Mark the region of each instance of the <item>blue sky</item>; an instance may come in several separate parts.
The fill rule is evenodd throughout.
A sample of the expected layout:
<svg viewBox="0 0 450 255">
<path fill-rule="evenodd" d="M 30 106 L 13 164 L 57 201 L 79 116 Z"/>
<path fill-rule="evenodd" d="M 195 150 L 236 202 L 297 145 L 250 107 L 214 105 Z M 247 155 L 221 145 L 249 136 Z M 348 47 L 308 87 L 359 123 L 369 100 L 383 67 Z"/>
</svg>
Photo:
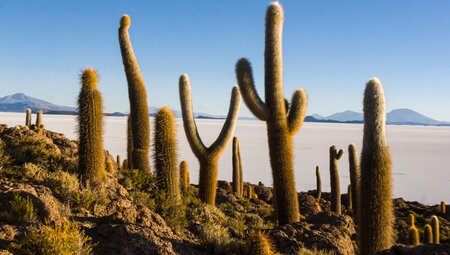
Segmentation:
<svg viewBox="0 0 450 255">
<path fill-rule="evenodd" d="M 59 104 L 74 106 L 79 91 L 78 74 L 83 67 L 92 66 L 101 74 L 100 87 L 103 93 L 106 112 L 129 111 L 127 88 L 117 37 L 120 16 L 125 13 L 131 15 L 132 23 L 130 33 L 133 45 L 143 73 L 151 106 L 167 105 L 178 110 L 178 78 L 183 73 L 190 74 L 193 96 L 194 110 L 215 114 L 226 114 L 232 86 L 236 83 L 234 66 L 239 57 L 248 57 L 252 63 L 258 90 L 263 98 L 263 58 L 265 10 L 270 1 L 181 1 L 121 1 L 117 0 L 75 1 L 0 1 L 0 23 L 2 27 L 0 43 L 0 96 L 21 92 Z M 283 40 L 284 62 L 284 85 L 286 97 L 289 98 L 295 89 L 302 87 L 309 93 L 308 114 L 317 113 L 326 115 L 345 110 L 361 111 L 362 94 L 365 82 L 373 76 L 378 76 L 384 84 L 389 110 L 397 108 L 410 108 L 437 119 L 450 120 L 450 11 L 450 1 L 389 0 L 373 1 L 334 1 L 290 1 L 281 1 L 285 10 L 285 23 Z M 249 111 L 242 105 L 241 116 L 250 116 Z"/>
</svg>

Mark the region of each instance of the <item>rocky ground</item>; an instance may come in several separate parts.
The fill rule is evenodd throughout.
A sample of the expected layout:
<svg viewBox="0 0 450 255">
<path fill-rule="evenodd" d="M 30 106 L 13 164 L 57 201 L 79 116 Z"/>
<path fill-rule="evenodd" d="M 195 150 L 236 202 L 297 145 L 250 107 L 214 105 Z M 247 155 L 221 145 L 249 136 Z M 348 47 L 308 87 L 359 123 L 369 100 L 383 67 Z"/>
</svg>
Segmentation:
<svg viewBox="0 0 450 255">
<path fill-rule="evenodd" d="M 280 254 L 325 254 L 348 255 L 357 253 L 356 234 L 357 229 L 351 217 L 351 210 L 347 210 L 347 196 L 342 194 L 343 214 L 339 215 L 329 212 L 330 198 L 328 193 L 324 193 L 318 207 L 314 191 L 298 193 L 302 216 L 301 222 L 277 227 L 271 206 L 272 200 L 272 189 L 260 183 L 253 186 L 256 195 L 251 198 L 234 196 L 230 183 L 219 180 L 216 207 L 203 205 L 195 196 L 197 190 L 194 185 L 183 194 L 182 203 L 177 205 L 168 204 L 152 183 L 152 179 L 131 170 L 117 170 L 109 173 L 105 181 L 97 187 L 90 189 L 81 188 L 76 176 L 77 156 L 77 142 L 68 140 L 64 135 L 45 130 L 34 131 L 20 125 L 10 128 L 0 124 L 0 254 L 109 254 L 252 254 L 248 244 L 255 231 L 263 232 L 269 237 Z M 394 200 L 396 219 L 396 246 L 381 254 L 450 254 L 450 214 L 442 215 L 436 207 L 408 201 L 399 198 Z M 438 216 L 441 224 L 441 245 L 407 246 L 408 217 L 411 213 L 416 215 L 416 224 L 423 237 L 423 227 L 429 222 L 432 215 Z M 108 160 L 115 160 L 109 155 Z"/>
</svg>

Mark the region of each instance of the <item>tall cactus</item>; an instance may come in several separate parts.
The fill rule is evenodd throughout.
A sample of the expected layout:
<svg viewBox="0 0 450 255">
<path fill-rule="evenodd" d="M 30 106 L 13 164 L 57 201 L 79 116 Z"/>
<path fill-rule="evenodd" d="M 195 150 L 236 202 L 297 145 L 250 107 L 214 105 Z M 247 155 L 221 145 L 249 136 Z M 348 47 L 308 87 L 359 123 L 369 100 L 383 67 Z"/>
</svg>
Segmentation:
<svg viewBox="0 0 450 255">
<path fill-rule="evenodd" d="M 296 91 L 293 95 L 290 107 L 287 104 L 283 94 L 283 84 L 282 75 L 283 71 L 282 56 L 282 30 L 284 17 L 282 7 L 278 2 L 274 2 L 269 5 L 266 14 L 265 45 L 265 103 L 259 96 L 255 88 L 251 65 L 248 60 L 243 58 L 238 61 L 236 65 L 236 73 L 238 84 L 242 91 L 242 95 L 247 106 L 254 115 L 261 120 L 266 121 L 268 137 L 270 159 L 272 171 L 274 190 L 274 197 L 276 213 L 280 224 L 286 224 L 296 222 L 300 220 L 300 214 L 294 176 L 293 143 L 293 137 L 300 129 L 303 123 L 306 111 L 307 99 L 306 92 L 302 89 Z"/>
<path fill-rule="evenodd" d="M 352 191 L 351 189 L 352 197 L 352 201 L 353 209 L 352 207 L 354 221 L 358 226 L 359 224 L 360 200 L 360 170 L 358 157 L 357 153 L 356 146 L 355 144 L 350 144 L 348 148 L 349 160 L 349 168 L 350 180 Z"/>
<path fill-rule="evenodd" d="M 105 167 L 105 157 L 103 147 L 103 106 L 101 93 L 98 89 L 98 80 L 96 71 L 92 68 L 86 68 L 80 76 L 81 84 L 81 89 L 78 100 L 78 118 L 79 128 L 78 132 L 79 138 L 79 145 L 78 149 L 79 159 L 79 165 L 78 167 L 80 180 L 83 185 L 88 186 L 101 180 L 106 176 Z"/>
<path fill-rule="evenodd" d="M 338 152 L 335 145 L 332 145 L 329 150 L 330 170 L 330 175 L 331 197 L 331 211 L 332 211 L 338 214 L 341 214 L 341 201 L 340 186 L 340 182 L 338 168 L 338 163 L 337 161 L 341 159 L 343 156 L 344 152 L 341 148 Z"/>
<path fill-rule="evenodd" d="M 160 189 L 165 191 L 170 198 L 175 200 L 179 198 L 179 190 L 178 169 L 176 141 L 176 132 L 175 119 L 173 113 L 169 107 L 162 107 L 157 113 L 155 117 L 154 128 L 154 164 L 156 172 L 157 185 Z"/>
<path fill-rule="evenodd" d="M 188 166 L 186 161 L 182 161 L 180 164 L 180 183 L 181 189 L 184 193 L 187 190 L 190 184 L 190 176 Z"/>
<path fill-rule="evenodd" d="M 316 166 L 316 198 L 320 204 L 320 201 L 322 193 L 322 186 L 321 181 L 320 170 L 319 166 Z"/>
<path fill-rule="evenodd" d="M 130 113 L 127 118 L 127 165 L 127 169 L 133 169 L 132 160 L 133 142 L 132 126 L 131 121 L 131 113 Z"/>
<path fill-rule="evenodd" d="M 431 224 L 433 236 L 433 243 L 435 244 L 439 244 L 440 242 L 440 231 L 439 220 L 437 216 L 432 216 L 431 220 Z"/>
<path fill-rule="evenodd" d="M 199 135 L 192 110 L 192 100 L 190 82 L 187 74 L 182 74 L 179 80 L 179 87 L 181 107 L 183 120 L 183 124 L 187 139 L 193 152 L 198 159 L 200 164 L 199 193 L 200 199 L 204 202 L 211 205 L 215 205 L 216 190 L 217 186 L 218 160 L 232 136 L 240 107 L 240 92 L 238 87 L 233 87 L 232 92 L 229 110 L 225 123 L 218 137 L 211 146 L 207 147 L 204 144 Z"/>
<path fill-rule="evenodd" d="M 26 125 L 29 129 L 31 126 L 32 110 L 29 108 L 27 108 L 26 111 L 26 116 L 25 127 Z"/>
<path fill-rule="evenodd" d="M 128 84 L 128 90 L 130 105 L 133 148 L 131 158 L 128 158 L 134 169 L 138 169 L 150 175 L 150 164 L 149 160 L 150 140 L 149 111 L 148 113 L 147 94 L 143 78 L 129 38 L 128 29 L 131 23 L 131 18 L 127 15 L 123 15 L 120 22 L 120 27 L 118 31 L 122 58 Z"/>
<path fill-rule="evenodd" d="M 348 187 L 347 191 L 348 201 L 348 205 L 347 209 L 348 211 L 352 211 L 352 213 L 354 213 L 353 208 L 353 202 L 352 197 L 353 197 L 351 184 L 349 184 Z"/>
<path fill-rule="evenodd" d="M 391 158 L 389 149 L 385 134 L 385 128 L 386 114 L 384 93 L 382 85 L 377 78 L 373 78 L 367 83 L 364 95 L 364 126 L 363 145 L 361 155 L 361 189 L 360 236 L 361 254 L 371 255 L 391 247 L 393 242 L 393 229 L 394 215 L 392 197 L 392 181 Z"/>
<path fill-rule="evenodd" d="M 237 137 L 233 138 L 232 159 L 232 165 L 233 171 L 232 175 L 233 183 L 233 192 L 235 192 L 238 196 L 242 196 L 242 191 L 243 193 L 242 186 L 243 188 L 242 177 L 242 167 L 240 155 L 239 141 Z"/>
</svg>

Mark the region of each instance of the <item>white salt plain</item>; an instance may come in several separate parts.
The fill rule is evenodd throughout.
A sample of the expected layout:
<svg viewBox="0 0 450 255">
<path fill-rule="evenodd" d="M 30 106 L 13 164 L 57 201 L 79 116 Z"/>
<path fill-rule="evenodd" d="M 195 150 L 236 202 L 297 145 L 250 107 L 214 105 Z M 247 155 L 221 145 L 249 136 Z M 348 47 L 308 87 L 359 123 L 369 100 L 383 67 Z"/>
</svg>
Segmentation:
<svg viewBox="0 0 450 255">
<path fill-rule="evenodd" d="M 429 204 L 435 204 L 441 201 L 450 201 L 450 127 L 400 126 L 387 126 L 387 134 L 393 160 L 394 195 L 409 200 L 414 200 Z M 345 150 L 346 154 L 339 162 L 339 167 L 342 193 L 346 192 L 346 188 L 349 183 L 347 146 L 351 143 L 355 143 L 360 151 L 362 139 L 362 124 L 305 123 L 301 130 L 295 137 L 295 172 L 297 191 L 303 191 L 315 189 L 315 166 L 320 165 L 324 192 L 329 190 L 329 146 L 334 145 Z M 261 182 L 271 186 L 272 180 L 268 152 L 267 138 L 265 122 L 254 120 L 238 120 L 234 135 L 239 137 L 243 166 L 244 180 L 253 183 Z M 126 158 L 126 117 L 105 117 L 105 123 L 104 146 L 113 155 L 120 154 L 122 158 Z M 44 123 L 47 129 L 64 134 L 71 139 L 76 139 L 76 116 L 50 115 L 44 115 Z M 189 165 L 192 183 L 198 183 L 198 163 L 189 146 L 185 137 L 181 119 L 177 119 L 179 160 L 186 160 Z M 216 138 L 222 128 L 223 120 L 196 120 L 200 135 L 206 145 L 211 144 Z M 231 141 L 226 150 L 221 157 L 219 163 L 218 179 L 232 181 L 231 146 Z M 5 123 L 12 126 L 24 123 L 25 115 L 21 113 L 0 113 L 0 123 Z"/>
</svg>

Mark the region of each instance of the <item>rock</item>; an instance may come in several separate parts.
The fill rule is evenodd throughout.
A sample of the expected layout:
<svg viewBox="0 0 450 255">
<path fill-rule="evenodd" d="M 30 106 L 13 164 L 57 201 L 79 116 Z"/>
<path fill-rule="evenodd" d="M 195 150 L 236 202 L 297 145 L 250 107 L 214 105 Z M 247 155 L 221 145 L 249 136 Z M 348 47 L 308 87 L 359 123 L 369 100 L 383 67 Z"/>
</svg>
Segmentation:
<svg viewBox="0 0 450 255">
<path fill-rule="evenodd" d="M 218 182 L 218 188 L 224 189 L 226 192 L 231 193 L 232 191 L 232 187 L 230 183 L 231 182 L 220 180 Z"/>
<path fill-rule="evenodd" d="M 413 246 L 398 245 L 393 247 L 389 250 L 378 253 L 377 255 L 449 255 L 450 253 L 450 244 L 446 243 L 448 244 L 424 244 L 417 246 L 413 247 Z"/>
<path fill-rule="evenodd" d="M 270 236 L 275 243 L 278 251 L 284 254 L 295 254 L 302 247 L 310 249 L 315 248 L 332 252 L 337 255 L 355 255 L 357 251 L 356 241 L 355 243 L 356 234 L 352 219 L 350 217 L 342 215 L 337 215 L 330 212 L 321 212 L 309 218 L 308 221 L 303 221 L 288 225 L 281 226 L 276 228 L 270 232 Z"/>
<path fill-rule="evenodd" d="M 259 199 L 264 201 L 269 204 L 271 204 L 273 195 L 272 192 L 272 188 L 268 187 L 266 187 L 260 182 L 259 184 L 254 186 L 254 191 L 256 195 L 257 195 Z"/>
</svg>

